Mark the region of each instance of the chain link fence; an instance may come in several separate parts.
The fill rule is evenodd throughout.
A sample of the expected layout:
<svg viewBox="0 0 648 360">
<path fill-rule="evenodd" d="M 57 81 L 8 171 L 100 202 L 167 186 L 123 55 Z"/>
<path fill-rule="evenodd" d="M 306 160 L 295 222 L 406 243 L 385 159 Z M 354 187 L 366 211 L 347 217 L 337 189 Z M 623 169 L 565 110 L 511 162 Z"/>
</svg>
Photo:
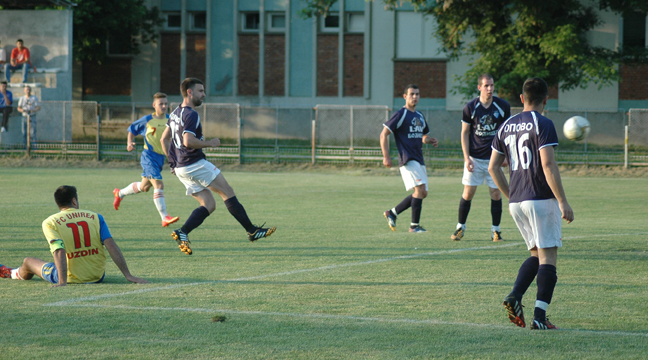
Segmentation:
<svg viewBox="0 0 648 360">
<path fill-rule="evenodd" d="M 382 127 L 394 110 L 384 106 L 318 105 L 314 107 L 293 107 L 206 103 L 197 108 L 206 138 L 220 137 L 222 146 L 205 150 L 207 156 L 218 162 L 301 162 L 346 164 L 358 162 L 380 164 L 382 160 L 379 137 Z M 28 150 L 22 143 L 22 135 L 17 126 L 11 135 L 16 139 L 9 139 L 8 134 L 3 134 L 0 143 L 0 155 L 19 155 L 27 152 L 28 156 L 68 157 L 105 159 L 138 160 L 143 144 L 141 137 L 136 137 L 137 150 L 133 152 L 126 151 L 127 130 L 132 122 L 154 111 L 150 103 L 97 102 L 85 101 L 43 101 L 37 117 L 37 139 Z M 557 109 L 547 108 L 544 115 L 553 120 L 561 143 L 556 153 L 557 162 L 567 164 L 622 165 L 648 165 L 648 109 L 631 109 L 628 113 L 623 109 L 611 112 L 579 110 L 562 111 Z M 418 108 L 428 121 L 431 135 L 439 140 L 438 149 L 424 144 L 424 153 L 428 167 L 461 167 L 463 162 L 460 141 L 462 111 L 449 111 L 441 107 Z M 586 117 L 592 126 L 587 140 L 576 142 L 566 140 L 562 132 L 563 122 L 575 115 Z M 171 103 L 168 111 L 173 111 L 179 104 Z M 396 148 L 392 140 L 392 156 L 396 157 Z M 522 108 L 512 108 L 512 115 L 520 112 Z"/>
</svg>

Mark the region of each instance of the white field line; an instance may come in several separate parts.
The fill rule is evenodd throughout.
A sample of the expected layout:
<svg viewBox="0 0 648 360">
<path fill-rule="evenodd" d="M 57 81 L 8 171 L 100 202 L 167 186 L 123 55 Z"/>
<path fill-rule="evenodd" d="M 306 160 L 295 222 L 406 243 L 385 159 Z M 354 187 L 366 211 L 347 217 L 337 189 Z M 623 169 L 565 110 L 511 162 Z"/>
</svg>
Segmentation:
<svg viewBox="0 0 648 360">
<path fill-rule="evenodd" d="M 404 259 L 409 259 L 421 257 L 455 253 L 477 250 L 485 250 L 516 246 L 524 244 L 525 243 L 512 243 L 496 246 L 488 246 L 447 250 L 399 256 L 387 258 L 342 264 L 330 265 L 314 268 L 302 269 L 270 274 L 247 277 L 225 280 L 217 280 L 171 285 L 160 287 L 140 289 L 126 292 L 99 295 L 67 300 L 45 304 L 42 306 L 67 306 L 74 303 L 86 301 L 93 301 L 106 298 L 151 292 L 178 288 L 182 287 L 229 282 L 235 282 L 255 280 L 273 277 L 284 276 L 310 272 L 330 270 L 339 268 L 372 264 L 385 262 Z"/>
<path fill-rule="evenodd" d="M 291 317 L 313 319 L 321 319 L 344 320 L 373 322 L 415 324 L 434 325 L 443 325 L 462 326 L 493 329 L 508 330 L 518 330 L 512 324 L 504 325 L 489 324 L 469 323 L 445 321 L 429 319 L 424 320 L 408 319 L 396 319 L 342 315 L 320 314 L 308 314 L 276 312 L 248 311 L 242 311 L 219 309 L 191 308 L 177 307 L 158 307 L 115 305 L 81 304 L 74 304 L 65 306 L 76 307 L 103 308 L 146 311 L 161 311 L 206 313 L 225 314 Z M 629 336 L 648 337 L 648 333 L 619 331 L 594 330 L 572 329 L 559 329 L 559 331 L 563 331 L 586 335 L 588 334 L 595 335 Z"/>
</svg>

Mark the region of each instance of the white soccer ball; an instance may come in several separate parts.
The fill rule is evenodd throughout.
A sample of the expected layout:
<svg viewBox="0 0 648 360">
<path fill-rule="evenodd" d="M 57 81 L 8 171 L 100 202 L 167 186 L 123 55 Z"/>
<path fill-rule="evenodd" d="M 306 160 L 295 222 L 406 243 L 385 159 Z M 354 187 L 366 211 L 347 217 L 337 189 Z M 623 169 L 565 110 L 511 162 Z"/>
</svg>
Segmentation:
<svg viewBox="0 0 648 360">
<path fill-rule="evenodd" d="M 589 135 L 590 131 L 590 125 L 589 121 L 585 118 L 581 116 L 573 116 L 567 120 L 564 124 L 563 128 L 563 132 L 566 138 L 573 141 L 579 141 L 585 139 Z"/>
</svg>

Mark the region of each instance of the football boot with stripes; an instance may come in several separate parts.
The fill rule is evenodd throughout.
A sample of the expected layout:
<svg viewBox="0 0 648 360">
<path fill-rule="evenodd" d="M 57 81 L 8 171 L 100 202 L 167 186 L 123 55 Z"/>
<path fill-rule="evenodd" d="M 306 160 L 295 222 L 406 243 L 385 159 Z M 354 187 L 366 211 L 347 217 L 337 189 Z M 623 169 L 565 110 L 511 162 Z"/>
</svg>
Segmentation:
<svg viewBox="0 0 648 360">
<path fill-rule="evenodd" d="M 265 228 L 261 227 L 265 225 L 266 224 L 265 223 L 259 227 L 255 227 L 255 229 L 253 232 L 249 232 L 247 233 L 249 241 L 253 242 L 262 238 L 267 237 L 271 235 L 276 231 L 276 227 Z"/>
<path fill-rule="evenodd" d="M 117 189 L 117 188 L 113 190 L 114 198 L 114 203 L 113 201 L 114 208 L 115 210 L 119 210 L 120 203 L 122 199 L 119 195 L 120 191 L 120 189 Z"/>
<path fill-rule="evenodd" d="M 412 233 L 424 233 L 428 231 L 419 225 L 414 225 L 416 226 L 410 227 L 409 232 Z"/>
<path fill-rule="evenodd" d="M 524 318 L 523 311 L 523 306 L 520 301 L 518 301 L 516 297 L 511 293 L 504 299 L 503 304 L 507 311 L 509 320 L 517 326 L 521 327 L 525 327 L 526 325 Z"/>
<path fill-rule="evenodd" d="M 188 235 L 184 233 L 181 229 L 178 229 L 173 231 L 171 235 L 173 239 L 177 242 L 179 249 L 184 253 L 188 255 L 192 255 L 192 251 L 189 245 L 190 243 L 189 238 L 188 240 Z"/>
<path fill-rule="evenodd" d="M 503 239 L 501 235 L 501 231 L 493 230 L 492 233 L 492 241 L 496 242 L 503 241 Z"/>
<path fill-rule="evenodd" d="M 162 221 L 162 226 L 165 227 L 169 226 L 169 225 L 174 223 L 178 221 L 179 219 L 179 217 L 173 217 L 169 215 L 167 215 Z"/>
<path fill-rule="evenodd" d="M 388 210 L 384 212 L 384 217 L 387 219 L 388 223 L 389 226 L 392 231 L 396 231 L 396 221 L 397 217 L 392 214 L 391 210 Z"/>
<path fill-rule="evenodd" d="M 465 229 L 464 227 L 460 227 L 456 229 L 456 230 L 451 236 L 451 240 L 456 241 L 457 241 L 461 240 L 465 233 Z"/>
<path fill-rule="evenodd" d="M 0 265 L 0 278 L 7 278 L 11 279 L 11 270 L 14 270 L 1 264 Z"/>
<path fill-rule="evenodd" d="M 543 321 L 535 319 L 533 321 L 529 328 L 532 330 L 557 330 L 558 328 L 554 325 L 549 322 L 548 318 L 544 318 L 546 319 Z"/>
</svg>

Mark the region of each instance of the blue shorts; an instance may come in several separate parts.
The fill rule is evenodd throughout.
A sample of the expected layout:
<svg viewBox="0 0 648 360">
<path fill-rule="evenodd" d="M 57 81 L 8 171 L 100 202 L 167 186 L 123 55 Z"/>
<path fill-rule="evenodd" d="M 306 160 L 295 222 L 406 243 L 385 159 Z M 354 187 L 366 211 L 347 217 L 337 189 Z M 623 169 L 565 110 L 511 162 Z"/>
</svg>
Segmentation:
<svg viewBox="0 0 648 360">
<path fill-rule="evenodd" d="M 162 180 L 161 172 L 164 165 L 165 160 L 165 156 L 148 150 L 144 150 L 141 155 L 141 165 L 143 169 L 142 177 L 155 180 Z"/>
<path fill-rule="evenodd" d="M 58 278 L 58 272 L 54 262 L 52 262 L 44 264 L 41 271 L 42 278 L 49 282 L 53 284 L 58 284 L 59 279 Z M 105 271 L 104 273 L 101 278 L 101 279 L 93 283 L 99 283 L 103 281 L 105 277 Z"/>
</svg>

